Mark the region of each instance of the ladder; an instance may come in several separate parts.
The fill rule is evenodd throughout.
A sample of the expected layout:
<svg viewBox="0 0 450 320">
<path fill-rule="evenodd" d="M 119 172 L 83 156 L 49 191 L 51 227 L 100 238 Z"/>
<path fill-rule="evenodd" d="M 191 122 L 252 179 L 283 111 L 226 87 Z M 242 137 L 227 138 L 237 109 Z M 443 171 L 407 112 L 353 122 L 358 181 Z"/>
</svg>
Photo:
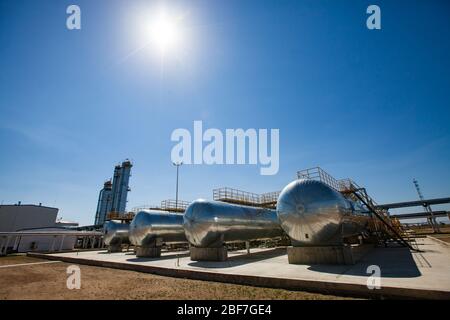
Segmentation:
<svg viewBox="0 0 450 320">
<path fill-rule="evenodd" d="M 376 218 L 382 223 L 383 228 L 381 230 L 385 236 L 392 239 L 402 245 L 405 246 L 414 251 L 420 251 L 418 248 L 416 242 L 415 248 L 402 234 L 401 228 L 394 227 L 387 215 L 387 211 L 383 209 L 377 209 L 373 199 L 369 197 L 367 193 L 365 188 L 356 188 L 351 190 L 351 194 L 367 207 L 367 208 L 373 215 Z"/>
</svg>

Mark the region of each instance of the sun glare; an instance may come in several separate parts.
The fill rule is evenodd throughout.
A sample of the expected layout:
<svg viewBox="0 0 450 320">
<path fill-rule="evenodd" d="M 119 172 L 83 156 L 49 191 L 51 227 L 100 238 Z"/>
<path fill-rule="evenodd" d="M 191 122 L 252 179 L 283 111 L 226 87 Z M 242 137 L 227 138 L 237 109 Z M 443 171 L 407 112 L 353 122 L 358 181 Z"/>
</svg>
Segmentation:
<svg viewBox="0 0 450 320">
<path fill-rule="evenodd" d="M 158 49 L 160 53 L 165 54 L 170 51 L 175 49 L 179 45 L 180 39 L 181 33 L 180 35 L 179 20 L 175 17 L 171 16 L 165 11 L 161 10 L 157 16 L 149 21 L 148 28 L 148 36 L 152 46 L 154 46 Z"/>
</svg>

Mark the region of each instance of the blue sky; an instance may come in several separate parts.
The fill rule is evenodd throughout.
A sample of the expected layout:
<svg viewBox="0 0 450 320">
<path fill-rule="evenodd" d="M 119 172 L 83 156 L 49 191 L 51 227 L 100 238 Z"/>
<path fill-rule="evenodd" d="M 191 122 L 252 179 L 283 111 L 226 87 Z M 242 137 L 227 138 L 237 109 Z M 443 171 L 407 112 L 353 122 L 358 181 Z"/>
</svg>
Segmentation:
<svg viewBox="0 0 450 320">
<path fill-rule="evenodd" d="M 412 178 L 418 179 L 426 197 L 450 196 L 450 98 L 448 92 L 450 85 L 450 5 L 448 1 L 333 1 L 311 0 L 169 1 L 97 0 L 49 1 L 0 0 L 0 200 L 4 203 L 39 203 L 60 208 L 60 217 L 86 224 L 93 223 L 99 190 L 106 179 L 112 176 L 114 165 L 128 157 L 134 162 L 127 207 L 156 203 L 175 196 L 175 170 L 170 161 L 171 132 L 177 128 L 193 129 L 193 120 L 202 120 L 205 128 L 280 128 L 280 170 L 276 176 L 260 176 L 258 166 L 246 165 L 184 165 L 180 172 L 180 199 L 212 198 L 212 188 L 228 186 L 256 192 L 280 190 L 294 178 L 297 170 L 319 165 L 338 178 L 350 177 L 367 188 L 379 203 L 417 199 Z M 135 51 L 139 46 L 134 18 L 142 12 L 155 10 L 160 4 L 172 12 L 183 14 L 184 44 L 165 58 L 163 65 L 150 47 Z M 366 7 L 371 4 L 380 5 L 382 15 L 382 30 L 369 31 L 366 27 Z M 66 28 L 66 7 L 71 4 L 79 5 L 82 12 L 82 30 L 70 31 Z"/>
</svg>

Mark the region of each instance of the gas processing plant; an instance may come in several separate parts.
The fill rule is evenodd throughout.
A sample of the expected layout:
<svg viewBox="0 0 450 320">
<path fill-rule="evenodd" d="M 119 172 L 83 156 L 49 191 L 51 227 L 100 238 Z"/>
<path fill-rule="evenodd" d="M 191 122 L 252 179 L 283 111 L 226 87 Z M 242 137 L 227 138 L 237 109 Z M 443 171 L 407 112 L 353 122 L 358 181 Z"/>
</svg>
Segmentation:
<svg viewBox="0 0 450 320">
<path fill-rule="evenodd" d="M 440 226 L 435 218 L 449 216 L 449 211 L 433 211 L 430 206 L 450 203 L 450 198 L 424 199 L 416 181 L 414 181 L 421 200 L 378 205 L 365 189 L 350 179 L 336 179 L 319 167 L 298 171 L 295 181 L 289 181 L 281 191 L 256 194 L 226 187 L 213 190 L 211 200 L 198 199 L 193 201 L 165 200 L 158 206 L 138 207 L 127 213 L 126 206 L 132 163 L 128 160 L 115 167 L 113 181 L 106 181 L 99 195 L 95 224 L 102 229 L 104 245 L 107 249 L 74 253 L 48 254 L 33 253 L 36 257 L 74 261 L 80 263 L 161 274 L 169 276 L 261 286 L 371 297 L 403 297 L 449 299 L 450 285 L 448 268 L 450 255 L 447 247 L 433 238 L 419 235 L 405 224 L 400 223 L 400 219 L 426 218 L 432 231 L 438 234 Z M 380 268 L 384 285 L 372 291 L 366 282 L 368 268 Z M 421 206 L 425 211 L 400 215 L 390 214 L 389 209 Z"/>
<path fill-rule="evenodd" d="M 352 264 L 356 261 L 353 252 L 357 247 L 366 244 L 381 245 L 398 244 L 415 251 L 418 250 L 413 237 L 405 231 L 397 218 L 390 217 L 386 209 L 377 205 L 365 190 L 349 179 L 337 180 L 320 168 L 314 168 L 298 172 L 298 179 L 286 185 L 282 191 L 258 194 L 226 188 L 213 190 L 213 201 L 200 199 L 192 202 L 168 205 L 170 200 L 163 201 L 161 207 L 143 209 L 131 214 L 125 215 L 123 205 L 117 213 L 113 204 L 104 227 L 104 238 L 110 252 L 122 251 L 122 245 L 129 244 L 134 246 L 137 257 L 160 257 L 163 246 L 174 244 L 188 244 L 191 261 L 226 261 L 229 244 L 246 243 L 248 248 L 250 243 L 256 241 L 291 242 L 287 249 L 288 262 L 294 264 Z M 128 162 L 116 168 L 113 185 L 113 190 L 117 175 L 120 182 L 122 168 L 130 168 L 132 164 Z M 117 194 L 126 199 L 127 184 L 120 183 Z M 98 213 L 105 212 L 102 208 L 105 189 L 100 194 Z M 436 224 L 435 216 L 431 218 L 430 223 Z M 129 171 L 124 181 L 128 181 Z M 100 214 L 99 222 L 103 221 Z"/>
</svg>

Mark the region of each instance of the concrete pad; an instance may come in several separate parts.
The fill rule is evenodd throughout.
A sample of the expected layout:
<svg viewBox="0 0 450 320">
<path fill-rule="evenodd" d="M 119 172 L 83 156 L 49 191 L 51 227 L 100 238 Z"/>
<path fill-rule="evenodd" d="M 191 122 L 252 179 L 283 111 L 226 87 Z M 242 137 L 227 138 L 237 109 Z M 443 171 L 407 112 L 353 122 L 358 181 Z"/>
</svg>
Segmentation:
<svg viewBox="0 0 450 320">
<path fill-rule="evenodd" d="M 354 265 L 299 265 L 289 264 L 285 248 L 265 249 L 252 249 L 252 254 L 246 254 L 245 250 L 232 252 L 228 252 L 228 260 L 223 262 L 191 261 L 188 251 L 180 252 L 163 252 L 160 258 L 138 258 L 130 252 L 114 253 L 109 254 L 105 251 L 94 251 L 75 253 L 40 254 L 30 253 L 31 256 L 75 263 L 145 272 L 169 276 L 268 287 L 281 288 L 330 294 L 380 298 L 384 297 L 405 298 L 450 299 L 450 248 L 426 238 L 416 240 L 422 252 L 411 252 L 405 247 L 376 248 L 367 253 Z M 381 288 L 372 290 L 367 287 L 371 274 L 367 273 L 368 267 L 377 265 L 381 271 Z"/>
<path fill-rule="evenodd" d="M 190 248 L 190 257 L 192 261 L 226 261 L 227 259 L 227 249 L 225 246 L 218 248 L 200 248 L 192 246 Z"/>
<path fill-rule="evenodd" d="M 147 257 L 156 258 L 161 256 L 161 247 L 137 247 L 135 250 L 136 257 Z"/>
<path fill-rule="evenodd" d="M 301 247 L 293 247 L 291 246 L 287 248 L 288 262 L 291 264 L 327 264 L 348 265 L 352 265 L 356 263 L 353 257 L 352 251 L 350 246 L 343 246 Z"/>
</svg>

